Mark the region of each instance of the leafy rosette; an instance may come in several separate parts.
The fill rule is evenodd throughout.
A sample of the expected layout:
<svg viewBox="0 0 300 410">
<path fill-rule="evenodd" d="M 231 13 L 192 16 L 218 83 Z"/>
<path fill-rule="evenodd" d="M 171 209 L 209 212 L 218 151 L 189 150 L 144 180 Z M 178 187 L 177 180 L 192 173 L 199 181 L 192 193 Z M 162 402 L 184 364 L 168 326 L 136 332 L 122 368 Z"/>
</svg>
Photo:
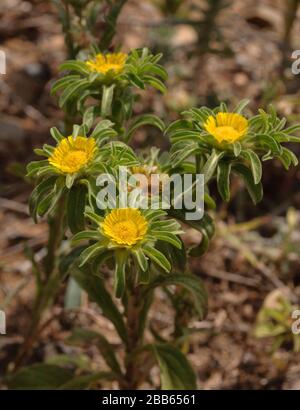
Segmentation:
<svg viewBox="0 0 300 410">
<path fill-rule="evenodd" d="M 107 259 L 111 259 L 115 260 L 115 280 L 114 284 L 116 296 L 121 297 L 125 289 L 126 277 L 126 269 L 135 269 L 138 273 L 138 282 L 144 284 L 149 282 L 151 273 L 155 268 L 166 273 L 170 272 L 172 266 L 170 260 L 158 249 L 157 244 L 163 242 L 170 244 L 177 249 L 181 249 L 182 243 L 178 235 L 182 233 L 182 231 L 179 223 L 172 219 L 166 219 L 166 212 L 159 210 L 143 210 L 136 208 L 117 208 L 107 211 L 104 218 L 93 212 L 87 211 L 86 215 L 92 222 L 92 229 L 80 232 L 75 235 L 73 239 L 73 243 L 86 240 L 95 242 L 87 247 L 81 254 L 81 266 L 93 260 L 96 266 Z"/>
<path fill-rule="evenodd" d="M 148 48 L 132 50 L 128 55 L 120 52 L 103 54 L 96 50 L 84 60 L 71 60 L 67 61 L 60 66 L 60 69 L 69 73 L 54 83 L 52 90 L 53 95 L 62 90 L 59 100 L 60 107 L 64 107 L 70 111 L 84 111 L 84 104 L 87 98 L 93 97 L 96 100 L 101 101 L 101 116 L 104 117 L 117 114 L 123 118 L 129 118 L 131 113 L 132 105 L 134 97 L 130 91 L 131 87 L 143 89 L 147 86 L 151 86 L 164 93 L 166 89 L 162 81 L 167 80 L 167 74 L 165 70 L 158 62 L 161 58 L 161 54 L 156 55 L 152 55 Z"/>
<path fill-rule="evenodd" d="M 36 222 L 38 216 L 44 216 L 50 214 L 56 207 L 60 199 L 67 201 L 66 212 L 70 229 L 74 233 L 84 229 L 84 210 L 87 203 L 94 205 L 96 201 L 95 178 L 102 172 L 106 172 L 108 168 L 118 165 L 131 166 L 137 163 L 136 157 L 131 148 L 124 144 L 113 139 L 118 135 L 112 127 L 113 125 L 108 119 L 99 122 L 87 137 L 88 125 L 74 126 L 72 135 L 65 137 L 54 127 L 50 131 L 57 144 L 55 147 L 45 143 L 41 149 L 35 149 L 36 154 L 46 157 L 45 160 L 31 162 L 27 168 L 29 177 L 34 177 L 37 182 L 30 199 L 30 212 Z"/>
<path fill-rule="evenodd" d="M 230 176 L 232 172 L 242 178 L 254 203 L 259 202 L 262 198 L 263 192 L 261 183 L 262 173 L 262 162 L 276 158 L 288 169 L 292 165 L 298 165 L 298 160 L 294 153 L 282 144 L 290 142 L 299 142 L 300 138 L 294 135 L 300 129 L 299 125 L 285 128 L 286 118 L 279 119 L 273 107 L 267 112 L 260 110 L 258 114 L 248 119 L 242 113 L 248 102 L 244 100 L 230 113 L 225 103 L 213 110 L 206 107 L 198 108 L 193 108 L 183 113 L 185 118 L 171 124 L 166 131 L 172 142 L 171 155 L 171 161 L 174 167 L 184 164 L 192 157 L 198 173 L 203 173 L 206 183 L 212 178 L 216 178 L 219 193 L 226 202 L 230 199 Z"/>
</svg>

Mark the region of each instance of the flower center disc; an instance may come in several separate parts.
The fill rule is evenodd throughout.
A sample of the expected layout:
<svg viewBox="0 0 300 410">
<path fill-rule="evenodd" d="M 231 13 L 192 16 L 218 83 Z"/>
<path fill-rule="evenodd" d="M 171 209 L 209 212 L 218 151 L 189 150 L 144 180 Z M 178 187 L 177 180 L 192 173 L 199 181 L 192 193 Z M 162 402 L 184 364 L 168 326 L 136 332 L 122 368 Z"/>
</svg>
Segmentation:
<svg viewBox="0 0 300 410">
<path fill-rule="evenodd" d="M 138 235 L 138 231 L 136 226 L 134 222 L 132 221 L 122 221 L 122 222 L 115 223 L 117 224 L 113 227 L 113 231 L 114 233 L 116 238 L 129 244 L 129 245 L 135 243 L 136 239 Z"/>
<path fill-rule="evenodd" d="M 122 69 L 121 68 L 120 64 L 106 63 L 108 64 L 102 64 L 104 65 L 100 68 L 103 70 L 101 71 L 105 73 L 109 71 L 110 70 L 114 70 L 112 71 L 118 72 Z"/>
<path fill-rule="evenodd" d="M 49 163 L 61 172 L 71 174 L 78 172 L 82 168 L 88 164 L 95 156 L 97 149 L 95 140 L 91 137 L 89 138 L 78 136 L 74 139 L 73 136 L 70 136 L 61 140 L 55 149 L 52 155 L 48 159 Z"/>
<path fill-rule="evenodd" d="M 85 151 L 79 150 L 75 150 L 67 153 L 65 158 L 63 162 L 65 167 L 67 167 L 75 171 L 79 170 L 80 168 L 88 162 L 87 154 Z"/>
<path fill-rule="evenodd" d="M 235 113 L 219 112 L 216 116 L 210 115 L 204 125 L 204 127 L 209 134 L 211 135 L 220 143 L 224 141 L 230 143 L 232 143 L 240 139 L 247 134 L 248 130 L 248 120 L 240 114 Z"/>
<path fill-rule="evenodd" d="M 102 224 L 101 228 L 105 236 L 106 236 L 111 240 L 113 244 L 128 247 L 130 247 L 136 244 L 140 241 L 143 240 L 147 232 L 148 227 L 148 223 L 146 219 L 138 209 L 130 208 L 122 208 L 118 209 L 113 209 L 105 218 Z"/>
<path fill-rule="evenodd" d="M 221 142 L 221 140 L 232 141 L 239 139 L 240 135 L 233 127 L 229 126 L 220 126 L 215 129 L 216 138 L 217 137 Z"/>
</svg>

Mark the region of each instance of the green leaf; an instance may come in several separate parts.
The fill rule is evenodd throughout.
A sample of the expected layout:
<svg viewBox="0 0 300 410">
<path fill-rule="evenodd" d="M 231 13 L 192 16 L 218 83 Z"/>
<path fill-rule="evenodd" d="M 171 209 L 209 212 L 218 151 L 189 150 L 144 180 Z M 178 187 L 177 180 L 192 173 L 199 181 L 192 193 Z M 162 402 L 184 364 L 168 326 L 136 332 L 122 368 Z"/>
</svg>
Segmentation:
<svg viewBox="0 0 300 410">
<path fill-rule="evenodd" d="M 144 83 L 143 80 L 135 73 L 131 72 L 127 74 L 127 77 L 130 83 L 136 87 L 141 89 L 145 89 Z"/>
<path fill-rule="evenodd" d="M 254 151 L 250 150 L 245 150 L 241 151 L 241 156 L 245 158 L 250 164 L 255 184 L 257 184 L 261 181 L 262 175 L 262 167 L 261 162 L 258 156 Z"/>
<path fill-rule="evenodd" d="M 47 364 L 35 364 L 33 365 L 22 369 L 16 373 L 8 377 L 8 385 L 10 389 L 55 389 L 59 387 L 64 384 L 72 378 L 73 378 L 73 374 L 70 371 L 58 366 Z"/>
<path fill-rule="evenodd" d="M 70 366 L 77 369 L 84 370 L 84 371 L 88 369 L 89 369 L 91 362 L 90 364 L 90 359 L 87 355 L 76 352 L 76 354 L 70 352 L 70 354 L 55 354 L 45 358 L 45 363 L 62 367 Z"/>
<path fill-rule="evenodd" d="M 103 85 L 102 91 L 101 110 L 101 116 L 104 118 L 110 115 L 111 115 L 111 108 L 113 99 L 115 84 L 113 84 L 110 86 Z"/>
<path fill-rule="evenodd" d="M 34 161 L 30 162 L 27 166 L 26 168 L 27 172 L 27 176 L 29 177 L 37 174 L 39 170 L 48 166 L 49 166 L 49 162 L 47 158 L 46 160 Z"/>
<path fill-rule="evenodd" d="M 85 62 L 81 61 L 73 60 L 68 60 L 66 61 L 60 65 L 59 70 L 61 71 L 68 70 L 72 71 L 76 71 L 83 74 L 89 74 L 90 72 Z"/>
<path fill-rule="evenodd" d="M 164 343 L 156 344 L 151 345 L 152 348 L 160 368 L 161 386 L 162 390 L 196 390 L 196 376 L 191 366 L 183 353 L 177 348 L 170 344 Z"/>
<path fill-rule="evenodd" d="M 167 258 L 159 251 L 156 248 L 145 245 L 143 248 L 144 253 L 154 262 L 167 272 L 169 272 L 171 269 L 171 265 Z"/>
<path fill-rule="evenodd" d="M 149 285 L 146 292 L 148 292 L 152 289 L 159 286 L 168 286 L 175 285 L 180 286 L 184 288 L 189 291 L 193 299 L 194 305 L 197 312 L 200 320 L 203 320 L 207 313 L 207 294 L 200 278 L 190 273 L 180 274 L 160 275 L 152 282 Z"/>
<path fill-rule="evenodd" d="M 95 213 L 90 211 L 86 211 L 85 214 L 86 217 L 88 218 L 98 226 L 99 225 L 103 222 L 104 218 L 100 216 Z"/>
<path fill-rule="evenodd" d="M 75 184 L 70 190 L 68 194 L 67 205 L 67 211 L 68 225 L 72 233 L 74 234 L 80 231 L 84 230 L 85 225 L 84 220 L 84 215 L 86 200 L 87 193 L 87 189 L 85 185 L 79 184 Z"/>
<path fill-rule="evenodd" d="M 66 187 L 69 189 L 71 189 L 75 181 L 77 174 L 67 174 L 66 177 Z"/>
<path fill-rule="evenodd" d="M 99 231 L 93 230 L 84 230 L 86 231 L 79 232 L 73 236 L 72 240 L 71 238 L 71 243 L 74 244 L 84 240 L 94 240 L 98 241 L 102 239 L 103 238 Z"/>
<path fill-rule="evenodd" d="M 51 191 L 40 200 L 37 206 L 37 215 L 42 216 L 46 215 L 46 214 L 51 212 L 55 207 L 58 201 L 63 194 L 63 189 L 64 187 L 59 184 L 59 180 L 57 179 L 55 186 L 52 191 Z"/>
<path fill-rule="evenodd" d="M 70 99 L 77 93 L 79 94 L 81 92 L 89 85 L 88 81 L 85 79 L 83 79 L 79 81 L 74 82 L 76 83 L 71 83 L 64 91 L 60 97 L 59 102 L 59 107 L 62 108 L 67 102 Z"/>
<path fill-rule="evenodd" d="M 181 249 L 182 244 L 179 238 L 175 235 L 169 232 L 167 232 L 162 230 L 159 232 L 160 231 L 155 232 L 155 238 L 169 243 L 176 247 L 176 248 Z"/>
<path fill-rule="evenodd" d="M 176 151 L 172 153 L 171 160 L 172 166 L 175 167 L 181 163 L 187 158 L 193 154 L 198 150 L 198 144 L 192 143 L 194 144 L 191 144 L 187 147 L 179 147 Z"/>
<path fill-rule="evenodd" d="M 107 290 L 104 283 L 103 279 L 93 274 L 91 267 L 87 265 L 83 268 L 79 268 L 76 263 L 72 267 L 71 274 L 74 278 L 79 284 L 88 294 L 91 300 L 96 302 L 102 310 L 103 315 L 111 321 L 114 325 L 121 339 L 126 343 L 127 341 L 127 333 L 123 318 L 117 307 L 114 303 L 110 294 Z"/>
<path fill-rule="evenodd" d="M 180 238 L 181 244 L 181 249 L 179 249 L 168 243 L 167 242 L 158 240 L 155 245 L 156 248 L 167 257 L 168 260 L 172 262 L 172 272 L 182 273 L 185 269 L 186 265 L 186 250 L 183 242 Z"/>
<path fill-rule="evenodd" d="M 86 126 L 84 124 L 80 125 L 74 124 L 73 127 L 72 135 L 73 139 L 75 139 L 79 136 L 84 137 L 86 137 Z"/>
<path fill-rule="evenodd" d="M 290 135 L 295 133 L 296 132 L 300 131 L 300 124 L 296 124 L 294 125 L 293 125 L 285 129 L 284 132 L 285 134 L 289 134 Z M 298 139 L 299 141 L 299 138 Z"/>
<path fill-rule="evenodd" d="M 241 176 L 244 181 L 245 184 L 251 198 L 254 203 L 255 204 L 256 204 L 262 200 L 263 194 L 263 190 L 261 182 L 257 184 L 255 184 L 252 173 L 247 167 L 241 164 L 234 164 L 233 167 L 234 172 Z"/>
<path fill-rule="evenodd" d="M 292 163 L 293 166 L 297 166 L 298 164 L 298 159 L 296 155 L 290 150 L 285 147 L 281 148 L 283 149 L 282 153 L 278 158 L 283 164 L 286 170 L 287 168 L 287 171 Z"/>
<path fill-rule="evenodd" d="M 143 272 L 147 271 L 148 267 L 148 262 L 146 257 L 142 249 L 138 249 L 134 251 L 134 256 L 135 256 L 140 268 Z"/>
<path fill-rule="evenodd" d="M 265 134 L 260 134 L 253 138 L 253 142 L 263 146 L 267 147 L 267 149 L 271 149 L 272 153 L 280 154 L 282 150 L 282 149 L 280 145 L 274 138 L 269 135 Z"/>
<path fill-rule="evenodd" d="M 222 157 L 225 154 L 222 152 L 218 152 L 214 150 L 212 150 L 211 154 L 204 165 L 201 171 L 204 175 L 204 180 L 206 184 L 207 184 L 209 180 L 213 177 L 218 164 L 218 162 Z"/>
<path fill-rule="evenodd" d="M 168 73 L 163 66 L 159 65 L 152 65 L 151 69 L 152 73 L 153 73 L 162 78 L 162 80 L 166 81 L 168 78 Z"/>
<path fill-rule="evenodd" d="M 238 157 L 240 155 L 242 147 L 240 142 L 236 141 L 238 142 L 233 143 L 233 149 L 235 157 Z"/>
<path fill-rule="evenodd" d="M 194 247 L 189 250 L 189 256 L 198 257 L 204 255 L 208 249 L 210 244 L 210 239 L 206 231 L 204 230 L 200 233 L 202 233 L 202 237 L 201 241 L 198 245 Z"/>
<path fill-rule="evenodd" d="M 144 271 L 143 270 L 139 270 L 138 273 L 138 283 L 141 284 L 148 284 L 150 280 L 150 270 L 148 269 Z"/>
<path fill-rule="evenodd" d="M 217 183 L 218 191 L 220 194 L 223 200 L 228 202 L 230 198 L 230 181 L 231 163 L 229 162 L 222 161 L 218 163 L 217 174 Z"/>
<path fill-rule="evenodd" d="M 241 100 L 234 110 L 235 113 L 241 114 L 245 107 L 249 104 L 250 100 L 248 99 L 244 99 L 242 100 Z"/>
<path fill-rule="evenodd" d="M 65 138 L 56 127 L 53 127 L 50 129 L 50 133 L 51 135 L 57 143 L 58 143 L 64 139 Z"/>
<path fill-rule="evenodd" d="M 73 345 L 77 345 L 81 346 L 87 344 L 91 344 L 96 345 L 108 366 L 112 369 L 111 370 L 117 374 L 122 374 L 120 366 L 116 357 L 114 348 L 101 333 L 88 329 L 76 328 L 68 339 L 68 343 Z"/>
<path fill-rule="evenodd" d="M 96 106 L 96 107 L 93 106 L 86 109 L 83 116 L 83 123 L 87 128 L 89 131 L 93 125 L 96 118 L 100 116 L 100 108 Z"/>
<path fill-rule="evenodd" d="M 207 207 L 208 210 L 215 210 L 216 208 L 216 203 L 214 199 L 212 198 L 208 192 L 205 192 L 204 195 L 204 202 Z"/>
<path fill-rule="evenodd" d="M 117 251 L 116 254 L 115 272 L 114 283 L 115 296 L 120 299 L 123 295 L 125 290 L 125 274 L 127 258 L 127 253 L 124 251 Z"/>
<path fill-rule="evenodd" d="M 58 269 L 60 278 L 63 278 L 68 276 L 74 263 L 79 259 L 80 255 L 82 252 L 87 246 L 88 245 L 82 245 L 72 249 L 70 252 L 65 255 L 61 257 Z"/>
<path fill-rule="evenodd" d="M 70 84 L 71 83 L 75 82 L 80 79 L 80 76 L 78 75 L 67 75 L 69 76 L 64 76 L 64 77 L 57 80 L 53 85 L 51 89 L 51 95 L 53 95 L 59 90 L 62 88 L 64 88 Z"/>
<path fill-rule="evenodd" d="M 107 120 L 102 120 L 98 122 L 93 131 L 91 135 L 91 137 L 97 138 L 98 134 L 102 134 L 100 133 L 105 130 L 110 129 L 112 128 L 114 124 L 109 120 L 105 119 Z"/>
<path fill-rule="evenodd" d="M 67 309 L 71 309 L 78 308 L 81 306 L 82 300 L 82 291 L 81 289 L 75 280 L 71 277 L 68 280 L 68 282 L 65 294 L 64 303 L 64 307 Z"/>
<path fill-rule="evenodd" d="M 43 197 L 44 195 L 53 189 L 56 179 L 56 178 L 57 177 L 53 176 L 46 179 L 45 179 L 34 188 L 30 197 L 29 204 L 29 210 L 31 215 L 35 222 L 37 222 L 37 210 L 39 202 Z"/>
<path fill-rule="evenodd" d="M 86 264 L 89 260 L 95 257 L 100 253 L 104 251 L 104 249 L 103 245 L 99 242 L 98 242 L 94 244 L 85 249 L 80 256 L 80 267 L 81 267 Z"/>
<path fill-rule="evenodd" d="M 75 377 L 70 380 L 61 386 L 60 385 L 59 390 L 81 390 L 90 388 L 94 383 L 102 379 L 106 381 L 110 380 L 114 380 L 114 375 L 110 372 L 106 372 L 102 371 L 104 372 L 99 372 L 86 375 L 78 376 Z"/>
<path fill-rule="evenodd" d="M 135 119 L 134 120 L 130 126 L 126 134 L 126 140 L 128 141 L 136 129 L 142 126 L 147 125 L 151 125 L 158 128 L 159 130 L 163 132 L 165 127 L 164 122 L 158 117 L 154 115 L 150 114 L 146 114 L 140 116 Z"/>
<path fill-rule="evenodd" d="M 185 217 L 184 210 L 172 210 L 170 213 L 171 215 L 185 223 L 195 229 L 201 232 L 205 231 L 210 239 L 213 236 L 215 231 L 214 222 L 210 215 L 206 212 L 204 212 L 202 219 L 193 221 L 194 220 L 185 220 Z"/>
<path fill-rule="evenodd" d="M 143 76 L 143 80 L 154 88 L 155 88 L 164 94 L 167 90 L 165 84 L 164 86 L 163 82 L 156 78 L 156 77 L 148 75 L 144 75 L 146 76 Z"/>
</svg>

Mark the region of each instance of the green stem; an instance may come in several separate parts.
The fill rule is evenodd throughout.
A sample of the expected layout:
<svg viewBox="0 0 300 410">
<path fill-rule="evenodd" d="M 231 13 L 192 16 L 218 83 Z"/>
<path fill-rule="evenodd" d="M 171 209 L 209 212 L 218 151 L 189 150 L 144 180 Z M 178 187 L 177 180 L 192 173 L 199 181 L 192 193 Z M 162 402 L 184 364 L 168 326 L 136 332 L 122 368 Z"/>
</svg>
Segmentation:
<svg viewBox="0 0 300 410">
<path fill-rule="evenodd" d="M 201 173 L 202 165 L 203 167 L 202 160 L 201 156 L 197 154 L 195 158 L 196 162 L 196 173 L 199 174 Z"/>
<path fill-rule="evenodd" d="M 15 359 L 13 367 L 13 371 L 16 371 L 24 362 L 28 357 L 40 333 L 40 325 L 45 310 L 50 304 L 58 290 L 61 282 L 56 268 L 57 262 L 57 252 L 60 247 L 64 231 L 63 226 L 65 207 L 65 199 L 63 195 L 59 201 L 55 217 L 49 221 L 49 229 L 48 252 L 44 261 L 45 276 L 43 285 L 40 288 L 36 297 L 33 309 L 32 320 L 28 329 L 23 343 Z"/>
<path fill-rule="evenodd" d="M 142 337 L 140 330 L 140 315 L 143 305 L 143 301 L 141 289 L 141 286 L 135 285 L 136 273 L 137 273 L 135 267 L 130 273 L 128 280 L 127 287 L 126 310 L 127 327 L 128 341 L 126 351 L 125 364 L 126 370 L 125 375 L 126 385 L 126 389 L 136 389 L 141 381 L 142 373 L 134 354 L 137 349 L 141 347 Z"/>
<path fill-rule="evenodd" d="M 198 31 L 198 37 L 199 41 L 198 44 L 199 50 L 199 54 L 203 55 L 207 53 L 210 49 L 210 43 L 212 36 L 216 29 L 217 23 L 216 25 L 216 20 L 219 13 L 222 9 L 224 5 L 224 0 L 212 0 L 208 2 L 208 8 L 205 13 L 205 18 L 201 25 L 199 26 Z"/>
<path fill-rule="evenodd" d="M 73 35 L 72 32 L 72 26 L 70 10 L 68 1 L 64 1 L 65 12 L 65 16 L 66 18 L 61 20 L 63 29 L 65 36 L 65 42 L 68 50 L 68 54 L 70 59 L 75 59 L 76 57 L 76 52 Z"/>
<path fill-rule="evenodd" d="M 99 47 L 101 51 L 105 51 L 109 49 L 112 40 L 115 35 L 116 31 L 116 28 L 117 20 L 121 11 L 127 0 L 115 0 L 108 14 L 105 18 L 106 27 L 104 32 L 99 43 Z"/>
<path fill-rule="evenodd" d="M 57 258 L 57 251 L 61 243 L 64 232 L 64 225 L 65 203 L 65 197 L 63 194 L 59 201 L 56 212 L 55 216 L 49 219 L 49 235 L 48 244 L 47 248 L 48 248 L 47 254 L 44 261 L 44 267 L 46 275 L 46 280 L 50 276 L 54 269 L 56 264 Z"/>
</svg>

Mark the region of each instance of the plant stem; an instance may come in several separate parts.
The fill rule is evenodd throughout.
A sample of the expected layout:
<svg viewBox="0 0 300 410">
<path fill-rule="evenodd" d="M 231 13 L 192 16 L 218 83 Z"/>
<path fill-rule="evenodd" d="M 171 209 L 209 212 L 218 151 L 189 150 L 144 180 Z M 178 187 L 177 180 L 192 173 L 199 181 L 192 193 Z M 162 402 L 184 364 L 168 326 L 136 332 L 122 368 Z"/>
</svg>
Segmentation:
<svg viewBox="0 0 300 410">
<path fill-rule="evenodd" d="M 140 331 L 140 315 L 143 304 L 143 300 L 141 290 L 141 286 L 135 286 L 135 270 L 134 268 L 134 272 L 130 272 L 128 283 L 126 305 L 127 331 L 128 339 L 125 361 L 126 371 L 125 375 L 126 385 L 126 389 L 136 389 L 142 376 L 141 374 L 141 370 L 133 353 L 139 348 L 142 342 L 142 335 Z"/>
<path fill-rule="evenodd" d="M 56 254 L 62 240 L 64 230 L 63 226 L 64 226 L 65 202 L 65 197 L 66 196 L 62 195 L 59 201 L 56 212 L 55 216 L 49 218 L 49 235 L 48 244 L 47 248 L 48 248 L 47 254 L 44 261 L 44 266 L 46 277 L 46 281 L 55 268 L 56 260 L 57 262 Z"/>
<path fill-rule="evenodd" d="M 67 47 L 69 58 L 74 59 L 76 58 L 76 49 L 72 32 L 72 26 L 70 9 L 68 1 L 64 1 L 65 13 L 65 19 L 61 20 L 62 25 L 65 36 L 65 43 Z"/>
<path fill-rule="evenodd" d="M 105 51 L 109 49 L 112 40 L 116 33 L 116 28 L 117 20 L 121 11 L 127 0 L 115 0 L 108 14 L 105 18 L 105 21 L 106 25 L 105 30 L 101 38 L 99 43 L 99 47 L 101 51 Z"/>
<path fill-rule="evenodd" d="M 205 17 L 202 23 L 198 29 L 198 46 L 199 54 L 203 55 L 210 51 L 210 43 L 212 36 L 215 31 L 217 26 L 216 21 L 218 15 L 222 9 L 224 4 L 224 0 L 208 0 L 207 3 L 207 9 L 205 13 Z"/>
<path fill-rule="evenodd" d="M 15 359 L 13 367 L 13 371 L 16 371 L 24 362 L 28 357 L 40 333 L 40 325 L 45 309 L 48 307 L 58 290 L 61 282 L 57 270 L 57 252 L 60 246 L 62 240 L 64 229 L 63 230 L 64 222 L 65 199 L 63 195 L 59 201 L 56 211 L 56 215 L 49 221 L 49 228 L 48 251 L 44 261 L 44 265 L 45 275 L 44 282 L 37 293 L 33 309 L 32 320 L 25 336 L 24 341 Z"/>
</svg>

